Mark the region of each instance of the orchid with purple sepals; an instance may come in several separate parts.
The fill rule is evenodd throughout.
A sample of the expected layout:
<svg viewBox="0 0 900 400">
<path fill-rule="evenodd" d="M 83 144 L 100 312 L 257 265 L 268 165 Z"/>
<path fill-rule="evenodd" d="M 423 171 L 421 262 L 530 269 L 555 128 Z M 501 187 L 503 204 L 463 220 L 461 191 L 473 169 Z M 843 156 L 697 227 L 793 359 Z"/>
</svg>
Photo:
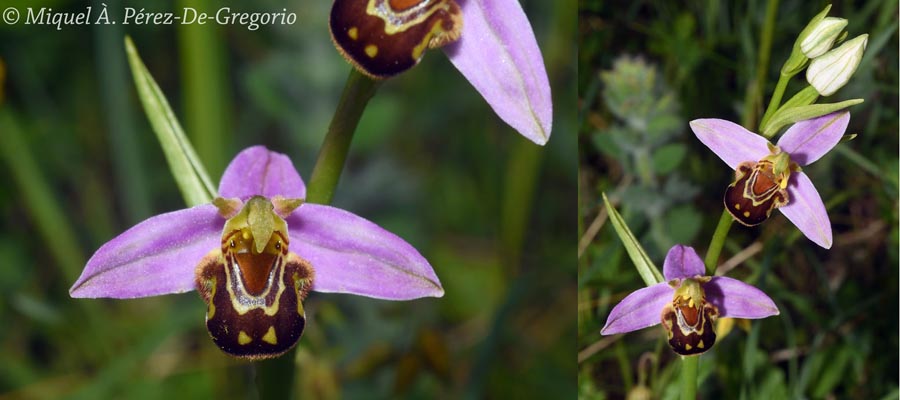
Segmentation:
<svg viewBox="0 0 900 400">
<path fill-rule="evenodd" d="M 225 246 L 225 235 L 238 209 L 251 204 L 268 204 L 268 217 L 281 224 L 287 265 L 298 255 L 314 269 L 304 287 L 298 287 L 298 306 L 302 317 L 302 298 L 309 289 L 320 292 L 347 293 L 388 300 L 406 300 L 424 297 L 442 297 L 443 289 L 431 266 L 410 244 L 373 223 L 349 212 L 331 206 L 299 202 L 306 194 L 305 184 L 287 156 L 256 146 L 244 150 L 230 163 L 222 177 L 214 204 L 206 204 L 155 216 L 142 222 L 100 247 L 87 263 L 81 276 L 70 290 L 71 297 L 92 298 L 133 298 L 186 292 L 197 288 L 208 302 L 200 275 L 204 263 L 218 255 L 220 245 Z M 242 264 L 241 273 L 237 282 L 251 282 Z M 274 229 L 270 228 L 262 244 L 266 244 Z M 259 235 L 254 230 L 249 240 Z"/>
<path fill-rule="evenodd" d="M 772 300 L 761 290 L 735 279 L 722 276 L 704 276 L 704 264 L 692 247 L 677 245 L 669 250 L 664 261 L 663 274 L 667 281 L 636 290 L 627 296 L 612 309 L 600 334 L 609 335 L 634 331 L 662 323 L 666 329 L 670 346 L 678 353 L 684 355 L 700 354 L 711 348 L 715 341 L 714 322 L 719 317 L 757 319 L 779 314 L 779 310 Z"/>
<path fill-rule="evenodd" d="M 416 65 L 424 54 L 424 49 L 442 47 L 452 63 L 482 96 L 501 119 L 532 142 L 543 146 L 549 139 L 552 127 L 552 103 L 550 86 L 542 55 L 533 30 L 523 9 L 517 0 L 426 0 L 398 2 L 394 0 L 338 0 L 333 3 L 330 21 L 331 36 L 339 52 L 360 72 L 374 79 L 383 79 L 402 73 Z"/>
<path fill-rule="evenodd" d="M 849 123 L 850 113 L 843 111 L 799 122 L 790 127 L 774 146 L 762 136 L 755 134 L 732 122 L 720 119 L 698 119 L 690 122 L 690 126 L 700 141 L 714 152 L 730 167 L 738 172 L 736 183 L 742 179 L 741 173 L 762 163 L 768 163 L 768 170 L 757 175 L 764 176 L 775 187 L 772 196 L 781 196 L 783 201 L 769 204 L 767 212 L 776 207 L 809 239 L 826 249 L 832 247 L 832 233 L 830 221 L 821 197 L 809 178 L 799 168 L 816 161 L 832 149 L 842 138 Z M 741 223 L 741 215 L 736 216 L 731 204 L 726 202 L 726 208 Z"/>
</svg>

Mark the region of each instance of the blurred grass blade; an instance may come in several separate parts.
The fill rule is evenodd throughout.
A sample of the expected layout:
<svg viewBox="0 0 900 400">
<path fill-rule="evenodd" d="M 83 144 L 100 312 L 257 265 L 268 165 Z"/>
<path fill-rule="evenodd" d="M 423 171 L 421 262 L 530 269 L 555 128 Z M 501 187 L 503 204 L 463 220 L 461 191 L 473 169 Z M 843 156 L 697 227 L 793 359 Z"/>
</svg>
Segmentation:
<svg viewBox="0 0 900 400">
<path fill-rule="evenodd" d="M 601 194 L 609 216 L 609 218 L 617 234 L 622 241 L 630 258 L 633 262 L 639 274 L 647 286 L 650 286 L 665 281 L 662 275 L 631 232 L 622 217 L 610 203 L 605 193 Z"/>
<path fill-rule="evenodd" d="M 134 78 L 142 104 L 161 145 L 173 175 L 188 206 L 193 206 L 210 202 L 217 192 L 204 168 L 174 115 L 165 97 L 141 60 L 129 36 L 125 38 L 126 49 Z"/>
</svg>

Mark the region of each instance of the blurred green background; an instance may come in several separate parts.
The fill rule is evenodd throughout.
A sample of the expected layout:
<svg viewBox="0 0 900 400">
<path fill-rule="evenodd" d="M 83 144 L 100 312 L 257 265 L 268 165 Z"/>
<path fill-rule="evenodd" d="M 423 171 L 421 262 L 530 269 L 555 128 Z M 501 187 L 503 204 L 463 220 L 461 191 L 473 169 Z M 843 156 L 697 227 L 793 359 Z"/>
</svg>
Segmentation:
<svg viewBox="0 0 900 400">
<path fill-rule="evenodd" d="M 689 131 L 688 121 L 699 118 L 722 118 L 740 123 L 758 121 L 774 87 L 781 67 L 801 29 L 829 3 L 816 1 L 727 2 L 723 1 L 672 2 L 649 1 L 623 2 L 580 0 L 579 5 L 579 305 L 578 330 L 579 396 L 586 399 L 646 398 L 669 399 L 677 397 L 680 362 L 666 344 L 660 327 L 605 338 L 599 333 L 612 307 L 628 294 L 644 285 L 609 223 L 599 194 L 606 192 L 657 265 L 661 267 L 665 252 L 676 243 L 691 245 L 703 256 L 722 211 L 722 195 L 734 174 Z M 835 1 L 829 15 L 848 19 L 849 38 L 868 32 L 868 47 L 860 67 L 848 85 L 824 102 L 863 98 L 866 103 L 851 108 L 849 132 L 859 134 L 804 170 L 816 185 L 828 209 L 834 232 L 834 246 L 827 251 L 810 242 L 778 212 L 757 229 L 733 224 L 720 261 L 720 270 L 764 289 L 778 305 L 782 315 L 752 322 L 747 330 L 735 328 L 700 359 L 700 397 L 729 399 L 842 398 L 865 399 L 898 398 L 898 20 L 897 1 Z M 768 4 L 777 4 L 769 61 L 760 66 L 760 34 Z M 793 79 L 786 96 L 803 87 L 805 72 Z M 764 104 L 746 92 L 760 83 Z"/>
<path fill-rule="evenodd" d="M 3 228 L 0 234 L 0 311 L 0 398 L 255 398 L 252 365 L 226 357 L 210 341 L 203 325 L 205 306 L 196 293 L 123 301 L 70 299 L 67 292 L 92 252 L 107 240 L 151 215 L 185 207 L 137 98 L 124 53 L 123 37 L 130 34 L 146 65 L 160 85 L 214 180 L 239 150 L 258 143 L 290 156 L 304 179 L 308 177 L 350 67 L 333 48 L 326 25 L 331 1 L 272 0 L 252 1 L 169 1 L 105 0 L 111 19 L 121 21 L 124 6 L 163 12 L 188 6 L 212 12 L 225 5 L 237 11 L 295 11 L 296 24 L 267 26 L 252 32 L 241 26 L 90 25 L 65 27 L 0 24 L 0 164 L 5 172 L 0 197 Z M 366 217 L 408 240 L 432 263 L 446 290 L 445 297 L 397 303 L 343 295 L 312 293 L 305 304 L 309 321 L 296 353 L 295 392 L 305 398 L 542 398 L 575 396 L 575 263 L 576 221 L 572 212 L 576 196 L 576 2 L 531 0 L 522 2 L 535 30 L 550 75 L 555 111 L 553 135 L 546 148 L 529 143 L 500 121 L 440 51 L 429 52 L 419 67 L 384 84 L 370 103 L 358 130 L 333 204 Z M 96 16 L 101 2 L 4 0 L 2 8 L 48 7 L 59 12 L 77 12 L 92 4 Z"/>
</svg>

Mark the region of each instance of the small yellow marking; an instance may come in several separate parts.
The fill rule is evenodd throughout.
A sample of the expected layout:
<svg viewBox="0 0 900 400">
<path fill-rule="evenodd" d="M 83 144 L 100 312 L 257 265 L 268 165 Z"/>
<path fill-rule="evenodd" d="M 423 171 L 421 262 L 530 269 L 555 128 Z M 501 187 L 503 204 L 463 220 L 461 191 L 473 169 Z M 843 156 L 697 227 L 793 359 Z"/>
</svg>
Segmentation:
<svg viewBox="0 0 900 400">
<path fill-rule="evenodd" d="M 415 60 L 420 60 L 423 55 L 424 51 L 428 48 L 433 37 L 440 34 L 444 32 L 444 30 L 441 22 L 439 21 L 431 25 L 431 30 L 426 34 L 421 42 L 413 48 L 412 57 Z"/>
<path fill-rule="evenodd" d="M 277 339 L 274 328 L 275 327 L 271 326 L 270 327 L 266 333 L 262 338 L 263 341 L 269 343 L 273 345 L 277 344 Z"/>
<path fill-rule="evenodd" d="M 740 210 L 741 208 L 740 204 L 738 203 L 736 203 L 734 207 L 735 207 L 736 210 Z"/>
<path fill-rule="evenodd" d="M 244 331 L 240 331 L 239 334 L 238 339 L 238 343 L 242 345 L 245 345 L 251 342 L 252 342 L 252 338 L 247 335 Z"/>
<path fill-rule="evenodd" d="M 697 348 L 702 349 L 704 348 L 704 344 L 702 340 L 701 339 L 697 345 Z"/>
<path fill-rule="evenodd" d="M 205 281 L 205 285 L 211 288 L 210 292 L 210 300 L 208 304 L 207 320 L 215 318 L 214 317 L 216 309 L 213 301 L 211 301 L 215 298 L 216 292 L 216 279 L 214 276 L 213 278 Z"/>
<path fill-rule="evenodd" d="M 372 44 L 365 46 L 365 51 L 367 55 L 371 58 L 377 57 L 376 56 L 378 52 L 378 47 L 375 45 L 370 45 Z"/>
<path fill-rule="evenodd" d="M 749 211 L 745 211 L 743 214 L 745 218 L 749 217 L 750 216 L 750 212 Z"/>
<path fill-rule="evenodd" d="M 358 38 L 358 28 L 356 27 L 351 27 L 348 31 L 348 36 L 353 40 L 357 40 Z"/>
<path fill-rule="evenodd" d="M 685 350 L 691 350 L 692 348 L 692 346 L 691 345 L 686 343 L 685 346 Z"/>
</svg>

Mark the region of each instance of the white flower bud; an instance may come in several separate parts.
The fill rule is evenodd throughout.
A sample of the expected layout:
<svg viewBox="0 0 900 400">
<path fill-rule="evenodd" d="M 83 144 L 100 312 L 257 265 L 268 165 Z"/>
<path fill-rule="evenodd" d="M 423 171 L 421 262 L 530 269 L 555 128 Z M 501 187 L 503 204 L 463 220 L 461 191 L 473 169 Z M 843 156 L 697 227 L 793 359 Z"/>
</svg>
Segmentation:
<svg viewBox="0 0 900 400">
<path fill-rule="evenodd" d="M 842 31 L 848 23 L 847 19 L 840 18 L 828 17 L 821 20 L 813 29 L 802 41 L 800 45 L 801 50 L 806 57 L 813 59 L 820 56 L 830 49 Z"/>
<path fill-rule="evenodd" d="M 812 60 L 807 70 L 807 81 L 823 96 L 829 96 L 845 85 L 856 70 L 860 62 L 867 43 L 868 34 L 863 34 L 829 51 L 823 55 Z"/>
</svg>

